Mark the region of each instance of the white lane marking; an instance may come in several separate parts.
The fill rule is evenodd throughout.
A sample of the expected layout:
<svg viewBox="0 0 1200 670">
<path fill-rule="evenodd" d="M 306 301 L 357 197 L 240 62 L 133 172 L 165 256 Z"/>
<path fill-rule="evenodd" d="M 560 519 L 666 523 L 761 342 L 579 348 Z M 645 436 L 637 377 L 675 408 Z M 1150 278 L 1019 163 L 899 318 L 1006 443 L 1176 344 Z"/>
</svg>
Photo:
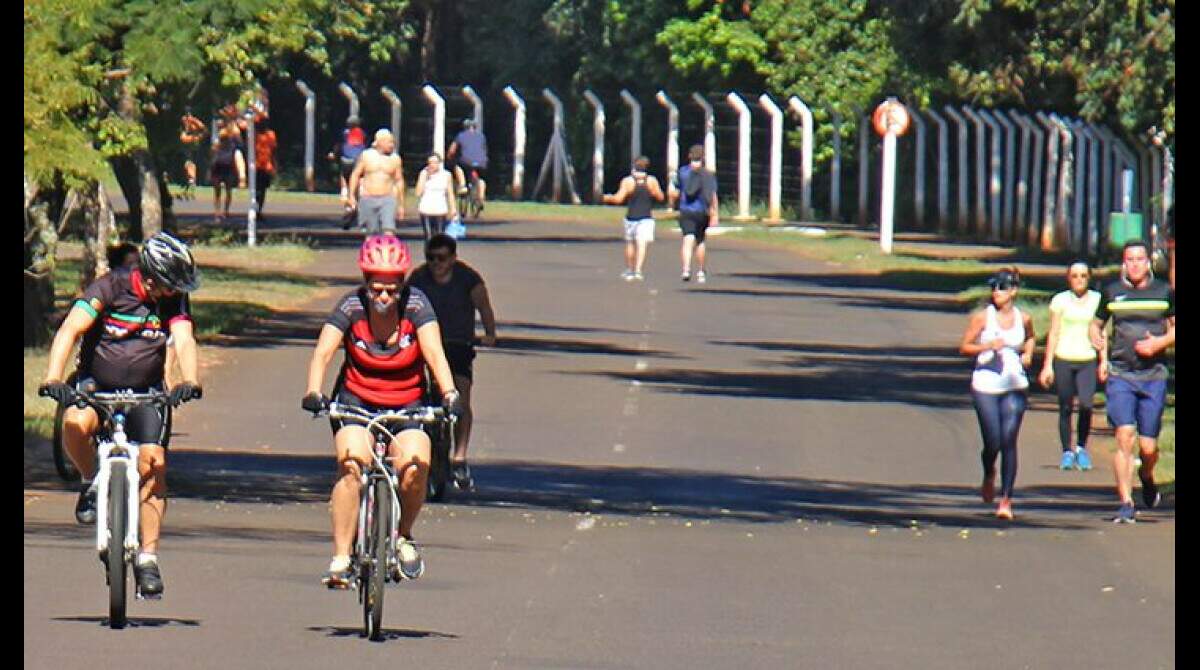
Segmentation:
<svg viewBox="0 0 1200 670">
<path fill-rule="evenodd" d="M 635 364 L 635 370 L 639 371 L 643 371 L 647 369 L 648 365 L 646 361 L 642 360 L 638 360 Z"/>
</svg>

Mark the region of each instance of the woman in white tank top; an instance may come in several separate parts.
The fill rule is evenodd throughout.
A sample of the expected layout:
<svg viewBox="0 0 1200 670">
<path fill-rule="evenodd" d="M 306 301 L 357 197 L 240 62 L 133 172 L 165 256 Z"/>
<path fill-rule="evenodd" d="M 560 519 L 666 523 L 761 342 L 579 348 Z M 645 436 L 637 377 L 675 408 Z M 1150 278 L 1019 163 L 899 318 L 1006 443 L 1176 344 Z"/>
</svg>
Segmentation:
<svg viewBox="0 0 1200 670">
<path fill-rule="evenodd" d="M 446 221 L 456 216 L 456 204 L 452 186 L 451 173 L 443 168 L 440 155 L 435 153 L 428 156 L 426 166 L 419 175 L 415 192 L 419 199 L 418 211 L 427 242 L 434 234 L 444 233 Z"/>
<path fill-rule="evenodd" d="M 1014 269 L 1000 271 L 987 281 L 992 289 L 990 302 L 986 308 L 973 313 L 960 346 L 960 353 L 975 358 L 975 367 L 972 377 L 972 394 L 984 444 L 981 456 L 984 474 L 981 492 L 984 502 L 991 503 L 995 496 L 996 458 L 1002 455 L 1001 497 L 996 510 L 997 518 L 1013 519 L 1011 500 L 1017 468 L 1017 443 L 1020 426 L 1027 403 L 1026 390 L 1029 385 L 1025 369 L 1031 365 L 1035 339 L 1031 317 L 1016 308 L 1015 301 L 1019 284 L 1019 274 Z"/>
</svg>

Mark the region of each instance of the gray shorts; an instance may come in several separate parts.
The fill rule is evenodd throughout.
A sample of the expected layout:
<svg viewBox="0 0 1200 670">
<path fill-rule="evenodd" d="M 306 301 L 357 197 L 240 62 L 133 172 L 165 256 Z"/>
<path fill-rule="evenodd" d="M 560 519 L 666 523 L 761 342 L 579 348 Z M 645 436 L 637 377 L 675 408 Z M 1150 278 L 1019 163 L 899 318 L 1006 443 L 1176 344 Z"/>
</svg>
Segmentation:
<svg viewBox="0 0 1200 670">
<path fill-rule="evenodd" d="M 391 232 L 396 231 L 395 214 L 397 205 L 395 196 L 390 195 L 382 196 L 364 196 L 358 199 L 357 220 L 360 227 L 365 227 L 369 233 L 378 233 L 381 229 Z"/>
</svg>

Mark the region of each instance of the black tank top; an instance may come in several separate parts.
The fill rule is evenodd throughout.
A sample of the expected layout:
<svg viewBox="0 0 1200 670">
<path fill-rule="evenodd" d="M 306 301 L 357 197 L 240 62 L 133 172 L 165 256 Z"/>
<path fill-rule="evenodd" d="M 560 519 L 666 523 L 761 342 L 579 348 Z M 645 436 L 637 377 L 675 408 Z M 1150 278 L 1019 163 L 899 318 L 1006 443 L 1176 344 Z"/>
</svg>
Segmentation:
<svg viewBox="0 0 1200 670">
<path fill-rule="evenodd" d="M 640 177 L 634 175 L 635 187 L 633 194 L 629 198 L 626 219 L 633 221 L 651 218 L 652 199 L 647 185 L 648 175 L 643 175 Z"/>
</svg>

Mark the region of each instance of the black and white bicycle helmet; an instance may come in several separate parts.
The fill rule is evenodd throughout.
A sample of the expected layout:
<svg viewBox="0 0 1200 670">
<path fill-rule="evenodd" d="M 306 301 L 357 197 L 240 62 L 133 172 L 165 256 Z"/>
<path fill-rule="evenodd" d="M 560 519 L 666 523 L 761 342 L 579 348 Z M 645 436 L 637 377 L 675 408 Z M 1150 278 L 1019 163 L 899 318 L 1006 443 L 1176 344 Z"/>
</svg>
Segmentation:
<svg viewBox="0 0 1200 670">
<path fill-rule="evenodd" d="M 142 245 L 139 258 L 139 265 L 142 273 L 166 287 L 176 291 L 185 292 L 195 291 L 199 285 L 199 277 L 194 259 L 187 245 L 167 232 L 161 232 L 154 235 Z"/>
</svg>

